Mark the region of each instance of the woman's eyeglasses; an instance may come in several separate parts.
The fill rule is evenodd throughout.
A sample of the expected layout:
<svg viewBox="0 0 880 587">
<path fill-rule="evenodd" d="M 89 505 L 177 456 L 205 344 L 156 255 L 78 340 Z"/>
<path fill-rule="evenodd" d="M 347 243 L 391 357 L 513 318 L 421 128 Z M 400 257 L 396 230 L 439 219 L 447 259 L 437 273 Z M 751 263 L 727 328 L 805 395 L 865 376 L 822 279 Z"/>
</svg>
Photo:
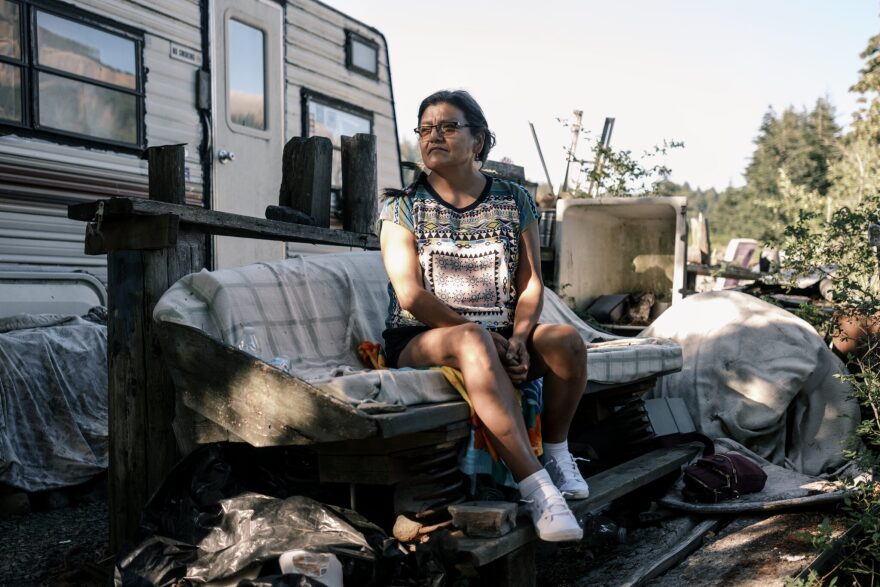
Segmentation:
<svg viewBox="0 0 880 587">
<path fill-rule="evenodd" d="M 443 121 L 435 125 L 422 125 L 415 128 L 414 131 L 419 137 L 426 138 L 432 135 L 435 128 L 439 130 L 440 134 L 444 137 L 448 137 L 457 133 L 460 128 L 473 128 L 477 125 L 465 124 L 455 121 Z"/>
</svg>

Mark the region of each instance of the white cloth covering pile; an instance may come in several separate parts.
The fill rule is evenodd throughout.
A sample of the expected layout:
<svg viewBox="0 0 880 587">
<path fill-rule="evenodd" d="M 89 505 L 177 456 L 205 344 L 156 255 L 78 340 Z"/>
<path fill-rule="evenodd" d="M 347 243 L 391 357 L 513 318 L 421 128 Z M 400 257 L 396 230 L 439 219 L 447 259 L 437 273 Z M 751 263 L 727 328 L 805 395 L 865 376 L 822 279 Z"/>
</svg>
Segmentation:
<svg viewBox="0 0 880 587">
<path fill-rule="evenodd" d="M 843 463 L 842 443 L 853 431 L 859 420 L 859 406 L 850 396 L 850 386 L 838 378 L 845 372 L 845 367 L 808 323 L 783 309 L 741 292 L 721 291 L 691 296 L 667 310 L 642 335 L 674 339 L 683 348 L 684 364 L 681 371 L 662 378 L 651 393 L 653 397 L 683 397 L 699 431 L 712 438 L 726 437 L 740 443 L 769 462 L 809 475 L 818 475 L 837 468 Z"/>
<path fill-rule="evenodd" d="M 284 261 L 263 263 L 212 272 L 203 271 L 183 277 L 162 296 L 153 313 L 154 319 L 188 325 L 204 331 L 207 335 L 233 346 L 240 340 L 244 327 L 254 327 L 261 349 L 261 359 L 268 361 L 285 354 L 291 361 L 291 374 L 366 411 L 395 411 L 413 405 L 454 400 L 460 397 L 439 372 L 407 369 L 376 371 L 363 368 L 356 351 L 361 341 L 380 342 L 388 305 L 387 278 L 379 252 L 350 253 L 292 257 Z M 600 334 L 581 321 L 553 292 L 546 291 L 542 323 L 571 323 L 588 343 L 588 369 L 590 382 L 621 384 L 677 370 L 681 365 L 681 351 L 677 344 L 664 340 L 623 338 Z"/>
</svg>

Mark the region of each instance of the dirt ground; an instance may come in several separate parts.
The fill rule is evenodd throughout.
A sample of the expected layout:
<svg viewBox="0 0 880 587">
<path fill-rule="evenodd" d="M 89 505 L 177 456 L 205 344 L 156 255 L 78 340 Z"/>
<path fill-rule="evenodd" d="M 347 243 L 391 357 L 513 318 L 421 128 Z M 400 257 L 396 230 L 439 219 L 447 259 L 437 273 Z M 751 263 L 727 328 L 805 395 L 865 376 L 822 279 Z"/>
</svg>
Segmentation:
<svg viewBox="0 0 880 587">
<path fill-rule="evenodd" d="M 106 496 L 100 495 L 59 508 L 45 511 L 34 511 L 28 514 L 0 520 L 0 539 L 4 545 L 0 549 L 0 586 L 40 586 L 44 585 L 85 587 L 93 585 L 106 585 L 106 564 L 108 544 L 108 514 Z"/>
<path fill-rule="evenodd" d="M 107 554 L 107 496 L 99 493 L 57 509 L 39 511 L 0 521 L 3 547 L 0 551 L 0 585 L 20 586 L 41 585 L 80 586 L 105 585 L 111 567 Z M 734 519 L 716 534 L 707 535 L 700 548 L 679 565 L 648 584 L 656 587 L 703 586 L 753 586 L 782 585 L 785 578 L 803 569 L 818 554 L 801 534 L 814 531 L 826 513 L 803 512 Z M 631 580 L 635 571 L 647 561 L 657 559 L 700 520 L 681 517 L 630 532 L 624 545 L 609 537 L 607 544 L 539 545 L 537 559 L 537 585 L 544 587 L 619 586 Z"/>
</svg>

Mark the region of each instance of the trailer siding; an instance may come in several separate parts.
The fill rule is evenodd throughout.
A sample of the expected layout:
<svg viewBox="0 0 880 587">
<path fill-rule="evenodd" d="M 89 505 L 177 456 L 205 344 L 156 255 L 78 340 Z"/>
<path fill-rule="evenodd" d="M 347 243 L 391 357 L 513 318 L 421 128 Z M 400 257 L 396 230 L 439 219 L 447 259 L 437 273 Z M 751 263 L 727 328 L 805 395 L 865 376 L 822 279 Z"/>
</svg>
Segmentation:
<svg viewBox="0 0 880 587">
<path fill-rule="evenodd" d="M 83 224 L 66 220 L 67 204 L 116 195 L 147 195 L 147 164 L 135 154 L 55 143 L 51 138 L 32 138 L 12 135 L 0 136 L 0 263 L 38 265 L 87 270 L 106 281 L 106 261 L 104 257 L 92 257 L 83 254 Z M 171 42 L 197 49 L 201 47 L 200 9 L 198 0 L 80 0 L 70 4 L 79 9 L 143 31 L 146 145 L 181 143 L 187 144 L 188 202 L 202 203 L 202 169 L 198 151 L 201 140 L 201 130 L 195 104 L 195 65 L 170 59 Z"/>
<path fill-rule="evenodd" d="M 285 52 L 287 87 L 287 102 L 286 125 L 288 137 L 303 135 L 301 92 L 307 90 L 329 96 L 367 110 L 373 113 L 373 131 L 377 136 L 378 187 L 400 187 L 401 183 L 398 155 L 398 143 L 387 50 L 384 38 L 375 31 L 319 2 L 308 0 L 290 0 L 286 9 Z M 345 60 L 346 28 L 378 43 L 378 80 L 368 77 L 347 68 Z"/>
<path fill-rule="evenodd" d="M 0 264 L 24 264 L 86 270 L 106 281 L 106 258 L 84 255 L 82 225 L 65 220 L 67 204 L 115 196 L 147 196 L 147 165 L 136 153 L 66 144 L 49 136 L 34 137 L 11 134 L 0 137 Z M 377 140 L 378 188 L 400 187 L 398 144 L 387 49 L 384 38 L 376 31 L 315 0 L 288 0 L 285 7 L 284 38 L 285 112 L 286 139 L 303 134 L 302 90 L 319 93 L 370 111 Z M 172 44 L 183 45 L 201 55 L 202 41 L 200 0 L 81 0 L 67 3 L 85 12 L 143 31 L 145 145 L 186 144 L 187 203 L 204 204 L 202 169 L 199 151 L 203 138 L 201 121 L 196 108 L 195 81 L 196 65 L 170 58 Z M 378 43 L 378 76 L 376 80 L 346 68 L 346 29 Z"/>
</svg>

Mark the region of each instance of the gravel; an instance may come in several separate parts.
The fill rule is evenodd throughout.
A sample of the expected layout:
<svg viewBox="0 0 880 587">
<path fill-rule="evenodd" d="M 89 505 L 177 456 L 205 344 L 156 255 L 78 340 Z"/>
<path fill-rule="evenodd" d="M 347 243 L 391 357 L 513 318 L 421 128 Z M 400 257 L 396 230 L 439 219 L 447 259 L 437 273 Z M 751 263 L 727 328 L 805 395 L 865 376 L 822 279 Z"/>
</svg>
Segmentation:
<svg viewBox="0 0 880 587">
<path fill-rule="evenodd" d="M 76 586 L 106 585 L 109 576 L 110 562 L 108 558 L 108 512 L 106 495 L 93 495 L 85 499 L 60 508 L 43 511 L 34 511 L 28 514 L 0 520 L 0 538 L 3 542 L 0 548 L 0 585 L 27 586 L 31 585 Z"/>
</svg>

